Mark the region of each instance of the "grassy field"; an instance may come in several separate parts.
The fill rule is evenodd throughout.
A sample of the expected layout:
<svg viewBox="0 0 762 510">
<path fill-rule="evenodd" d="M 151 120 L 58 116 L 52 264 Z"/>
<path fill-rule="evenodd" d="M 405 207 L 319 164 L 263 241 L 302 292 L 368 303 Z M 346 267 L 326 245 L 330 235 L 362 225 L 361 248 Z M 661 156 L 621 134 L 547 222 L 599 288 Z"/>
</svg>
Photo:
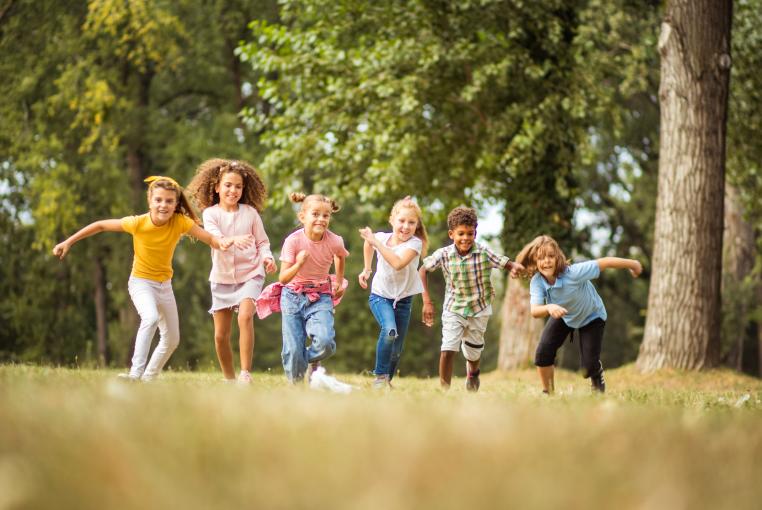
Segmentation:
<svg viewBox="0 0 762 510">
<path fill-rule="evenodd" d="M 216 373 L 169 373 L 151 384 L 132 384 L 116 379 L 116 372 L 0 365 L 0 509 L 179 508 L 352 509 L 623 508 L 628 509 L 761 508 L 762 497 L 762 381 L 727 372 L 638 374 L 630 367 L 607 371 L 608 392 L 603 398 L 590 395 L 586 381 L 571 373 L 558 374 L 556 397 L 542 396 L 533 371 L 485 374 L 479 394 L 467 394 L 460 378 L 447 393 L 439 392 L 437 379 L 400 378 L 393 392 L 373 392 L 368 378 L 357 375 L 338 376 L 359 389 L 347 396 L 288 386 L 281 374 L 256 374 L 253 386 L 245 388 L 223 384 Z"/>
</svg>

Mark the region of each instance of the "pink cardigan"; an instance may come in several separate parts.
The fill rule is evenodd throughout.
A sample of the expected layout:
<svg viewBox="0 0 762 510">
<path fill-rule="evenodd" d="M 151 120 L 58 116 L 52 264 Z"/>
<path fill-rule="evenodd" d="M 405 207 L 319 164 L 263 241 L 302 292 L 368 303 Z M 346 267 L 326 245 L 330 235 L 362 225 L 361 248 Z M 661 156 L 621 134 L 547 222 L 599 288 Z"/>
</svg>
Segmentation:
<svg viewBox="0 0 762 510">
<path fill-rule="evenodd" d="M 266 273 L 263 264 L 266 258 L 273 258 L 270 248 L 270 243 L 259 214 L 254 207 L 244 204 L 239 204 L 238 210 L 234 212 L 225 212 L 218 204 L 205 209 L 202 216 L 205 230 L 218 237 L 229 237 L 252 234 L 255 239 L 254 245 L 246 249 L 239 249 L 232 245 L 226 252 L 212 249 L 212 267 L 209 279 L 213 283 L 232 284 L 242 283 L 260 275 L 264 277 Z"/>
</svg>

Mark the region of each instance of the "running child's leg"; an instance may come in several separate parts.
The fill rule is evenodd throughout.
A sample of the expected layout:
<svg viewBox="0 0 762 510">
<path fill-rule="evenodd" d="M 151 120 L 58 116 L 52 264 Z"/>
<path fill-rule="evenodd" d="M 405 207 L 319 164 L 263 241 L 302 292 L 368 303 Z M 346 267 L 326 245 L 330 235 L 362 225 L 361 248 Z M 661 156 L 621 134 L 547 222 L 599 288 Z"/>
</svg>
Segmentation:
<svg viewBox="0 0 762 510">
<path fill-rule="evenodd" d="M 231 332 L 231 325 L 233 313 L 231 309 L 218 310 L 213 313 L 215 349 L 218 357 L 219 363 L 225 379 L 230 380 L 235 379 L 235 373 L 233 365 L 233 358 L 230 340 Z"/>
<path fill-rule="evenodd" d="M 444 389 L 449 389 L 451 382 L 453 370 L 454 356 L 457 351 L 460 350 L 466 325 L 466 319 L 459 315 L 445 310 L 442 314 L 442 342 L 439 367 L 440 386 Z"/>
<path fill-rule="evenodd" d="M 394 342 L 392 349 L 389 367 L 389 379 L 391 380 L 396 374 L 399 363 L 404 346 L 404 342 L 408 330 L 412 307 L 412 297 L 408 297 L 397 302 L 396 308 L 394 308 L 394 316 L 397 329 L 397 336 Z"/>
<path fill-rule="evenodd" d="M 453 370 L 455 353 L 458 351 L 442 350 L 440 354 L 439 369 L 440 387 L 446 390 L 450 388 Z"/>
<path fill-rule="evenodd" d="M 281 307 L 283 344 L 281 356 L 285 374 L 290 382 L 294 383 L 303 379 L 307 368 L 306 334 L 306 324 L 303 315 L 303 308 L 308 300 L 304 295 L 292 291 L 285 286 L 281 293 Z"/>
<path fill-rule="evenodd" d="M 394 343 L 398 335 L 397 325 L 395 321 L 395 311 L 392 306 L 393 301 L 371 293 L 369 297 L 369 306 L 372 313 L 379 325 L 380 329 L 376 347 L 376 357 L 374 373 L 377 377 L 382 376 L 390 377 L 390 367 Z"/>
<path fill-rule="evenodd" d="M 142 376 L 142 380 L 151 380 L 158 376 L 173 352 L 178 346 L 180 338 L 179 321 L 176 303 L 172 288 L 171 283 L 165 282 L 160 289 L 158 297 L 159 322 L 158 324 L 160 335 L 159 341 Z"/>
<path fill-rule="evenodd" d="M 152 340 L 159 323 L 159 313 L 155 286 L 159 283 L 133 277 L 129 278 L 128 285 L 128 291 L 141 320 L 136 336 L 134 353 L 131 361 L 130 378 L 139 379 L 144 373 Z"/>
<path fill-rule="evenodd" d="M 541 338 L 536 350 L 535 361 L 542 384 L 544 392 L 551 394 L 554 392 L 554 365 L 557 351 L 563 344 L 568 336 L 573 330 L 565 324 L 563 320 L 550 317 L 547 322 L 541 334 Z"/>
<path fill-rule="evenodd" d="M 336 350 L 334 322 L 334 310 L 331 296 L 327 294 L 322 294 L 318 300 L 306 306 L 305 313 L 305 327 L 307 336 L 310 338 L 310 345 L 306 352 L 307 362 L 312 363 L 325 359 L 333 355 Z"/>
<path fill-rule="evenodd" d="M 581 360 L 581 365 L 585 373 L 585 377 L 591 379 L 592 386 L 593 390 L 605 392 L 605 384 L 603 380 L 603 368 L 600 359 L 605 323 L 602 319 L 596 319 L 579 329 L 579 344 Z"/>
<path fill-rule="evenodd" d="M 239 337 L 239 345 L 240 367 L 242 371 L 249 372 L 251 369 L 255 339 L 255 335 L 253 323 L 253 317 L 256 309 L 254 300 L 250 299 L 244 299 L 239 305 L 238 315 Z"/>
<path fill-rule="evenodd" d="M 466 388 L 470 391 L 478 391 L 480 384 L 480 361 L 484 346 L 484 337 L 489 319 L 489 315 L 475 317 L 469 317 L 465 319 L 465 326 L 463 333 L 461 348 L 463 354 L 467 361 L 467 367 Z"/>
</svg>

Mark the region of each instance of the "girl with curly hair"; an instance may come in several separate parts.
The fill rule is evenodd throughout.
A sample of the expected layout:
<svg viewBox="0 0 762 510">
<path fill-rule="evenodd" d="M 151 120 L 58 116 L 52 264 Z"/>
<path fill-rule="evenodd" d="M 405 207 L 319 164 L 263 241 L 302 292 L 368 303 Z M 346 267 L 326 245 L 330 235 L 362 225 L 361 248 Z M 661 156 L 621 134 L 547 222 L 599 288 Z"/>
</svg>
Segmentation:
<svg viewBox="0 0 762 510">
<path fill-rule="evenodd" d="M 215 348 L 225 381 L 235 380 L 232 350 L 230 341 L 233 312 L 238 313 L 240 370 L 238 381 L 241 385 L 252 383 L 251 372 L 254 346 L 254 333 L 253 318 L 255 311 L 255 301 L 262 290 L 266 273 L 273 273 L 277 269 L 270 248 L 270 243 L 259 214 L 264 208 L 267 194 L 265 185 L 255 169 L 247 162 L 221 159 L 210 159 L 201 164 L 188 188 L 189 192 L 202 211 L 204 228 L 213 235 L 234 240 L 234 248 L 226 252 L 212 251 L 212 269 L 209 277 L 212 297 L 212 306 L 208 313 L 213 315 Z"/>
</svg>

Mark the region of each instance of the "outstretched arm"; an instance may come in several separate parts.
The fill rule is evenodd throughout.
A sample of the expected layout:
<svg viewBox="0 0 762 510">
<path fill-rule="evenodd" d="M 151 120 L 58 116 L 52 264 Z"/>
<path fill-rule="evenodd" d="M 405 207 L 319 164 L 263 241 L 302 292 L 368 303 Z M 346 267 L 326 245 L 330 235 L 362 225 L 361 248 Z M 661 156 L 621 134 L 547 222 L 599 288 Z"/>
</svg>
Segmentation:
<svg viewBox="0 0 762 510">
<path fill-rule="evenodd" d="M 222 239 L 211 234 L 211 233 L 197 225 L 195 225 L 188 230 L 188 234 L 210 246 L 215 249 L 222 251 L 226 251 L 234 242 L 234 239 L 230 238 Z"/>
<path fill-rule="evenodd" d="M 628 269 L 633 277 L 636 277 L 640 275 L 642 271 L 642 265 L 638 260 L 615 257 L 604 257 L 596 260 L 601 271 L 609 268 L 620 269 Z"/>
<path fill-rule="evenodd" d="M 80 240 L 98 233 L 106 231 L 115 232 L 124 232 L 120 219 L 108 219 L 94 222 L 84 227 L 64 241 L 56 245 L 53 250 L 53 254 L 61 259 L 65 257 L 72 245 Z"/>
<path fill-rule="evenodd" d="M 525 271 L 525 267 L 521 264 L 517 262 L 513 261 L 509 261 L 505 267 L 505 268 L 509 273 L 512 278 L 518 278 L 521 272 Z"/>
</svg>

